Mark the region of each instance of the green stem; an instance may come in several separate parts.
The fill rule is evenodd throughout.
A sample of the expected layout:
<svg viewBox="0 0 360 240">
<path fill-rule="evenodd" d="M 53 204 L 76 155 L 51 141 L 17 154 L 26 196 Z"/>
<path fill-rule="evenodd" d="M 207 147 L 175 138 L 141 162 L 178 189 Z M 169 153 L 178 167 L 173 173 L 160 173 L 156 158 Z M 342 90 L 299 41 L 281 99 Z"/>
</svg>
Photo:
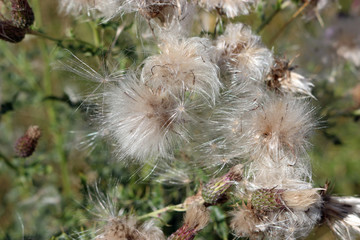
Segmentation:
<svg viewBox="0 0 360 240">
<path fill-rule="evenodd" d="M 273 37 L 270 41 L 271 44 L 274 44 L 275 41 L 288 26 L 301 14 L 312 1 L 306 1 L 291 17 L 280 29 Z"/>
<path fill-rule="evenodd" d="M 55 144 L 55 148 L 59 157 L 60 162 L 61 180 L 64 195 L 70 198 L 72 194 L 71 189 L 69 174 L 67 164 L 67 155 L 64 149 L 64 140 L 63 135 L 60 129 L 61 123 L 58 122 L 56 115 L 56 111 L 52 102 L 48 102 L 45 104 L 49 122 L 50 124 L 50 130 L 54 139 Z M 45 68 L 42 76 L 44 92 L 45 96 L 52 95 L 52 84 L 50 70 L 51 72 L 49 53 L 45 41 L 40 40 L 39 43 L 44 64 Z M 37 19 L 37 25 L 41 27 L 41 18 L 40 5 L 38 0 L 33 0 L 36 5 L 35 9 L 39 9 L 35 13 L 35 19 Z M 29 34 L 30 33 L 44 38 L 50 40 L 58 42 L 64 40 L 53 38 L 34 30 L 30 30 Z"/>
<path fill-rule="evenodd" d="M 0 154 L 0 158 L 2 158 L 7 166 L 16 171 L 17 172 L 19 171 L 17 167 L 13 164 L 11 163 L 10 159 L 6 157 L 6 156 L 1 153 Z"/>
<path fill-rule="evenodd" d="M 98 47 L 94 45 L 85 41 L 75 38 L 69 38 L 61 39 L 49 36 L 43 33 L 39 30 L 31 29 L 29 29 L 27 33 L 28 34 L 34 35 L 51 41 L 55 42 L 60 45 L 63 45 L 64 42 L 69 41 L 74 41 L 82 44 L 94 49 Z"/>
</svg>

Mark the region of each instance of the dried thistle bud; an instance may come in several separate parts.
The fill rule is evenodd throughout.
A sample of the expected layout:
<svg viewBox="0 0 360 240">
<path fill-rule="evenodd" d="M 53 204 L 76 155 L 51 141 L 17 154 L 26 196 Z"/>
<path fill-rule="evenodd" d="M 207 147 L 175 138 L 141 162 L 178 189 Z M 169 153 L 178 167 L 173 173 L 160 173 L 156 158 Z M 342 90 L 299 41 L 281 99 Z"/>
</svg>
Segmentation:
<svg viewBox="0 0 360 240">
<path fill-rule="evenodd" d="M 262 212 L 266 212 L 279 210 L 284 209 L 292 209 L 298 211 L 307 211 L 313 204 L 320 203 L 321 199 L 320 194 L 317 192 L 321 189 L 316 188 L 308 189 L 296 190 L 292 190 L 276 189 L 259 189 L 252 193 L 251 200 L 252 207 L 256 210 Z"/>
<path fill-rule="evenodd" d="M 281 196 L 281 193 L 285 191 L 281 189 L 276 189 L 272 188 L 274 189 L 259 189 L 253 192 L 251 196 L 251 204 L 252 206 L 256 211 L 263 212 L 273 211 L 285 208 L 284 202 Z"/>
<path fill-rule="evenodd" d="M 173 0 L 157 0 L 153 1 L 144 1 L 139 3 L 139 12 L 144 18 L 148 19 L 159 18 L 160 22 L 165 22 L 166 8 L 175 8 L 176 4 L 177 3 Z"/>
<path fill-rule="evenodd" d="M 251 237 L 255 235 L 261 231 L 262 230 L 256 226 L 260 224 L 260 222 L 261 222 L 259 218 L 253 211 L 250 206 L 243 205 L 242 207 L 237 210 L 232 212 L 231 215 L 232 215 L 232 219 L 230 225 L 231 229 L 232 229 L 237 237 Z"/>
<path fill-rule="evenodd" d="M 36 147 L 39 139 L 41 135 L 41 132 L 38 126 L 30 126 L 24 135 L 17 140 L 15 145 L 15 149 L 17 156 L 25 158 L 31 156 L 35 150 Z"/>
<path fill-rule="evenodd" d="M 211 180 L 208 184 L 203 187 L 202 192 L 202 196 L 204 200 L 207 205 L 214 205 L 220 202 L 225 199 L 226 199 L 226 191 L 237 181 L 241 181 L 242 177 L 243 169 L 243 165 L 239 164 L 230 169 L 228 173 L 221 177 Z"/>
<path fill-rule="evenodd" d="M 26 29 L 19 28 L 13 25 L 11 21 L 0 21 L 0 39 L 1 39 L 8 42 L 15 43 L 22 41 L 25 36 L 26 33 Z"/>
<path fill-rule="evenodd" d="M 203 204 L 199 204 L 195 203 L 191 205 L 190 205 L 187 211 L 185 216 L 184 225 L 180 228 L 167 239 L 169 240 L 193 240 L 198 232 L 206 226 L 210 218 L 210 215 L 208 210 Z"/>
<path fill-rule="evenodd" d="M 17 27 L 23 29 L 27 28 L 33 24 L 34 20 L 34 13 L 27 0 L 11 0 L 12 6 L 12 24 Z"/>
<path fill-rule="evenodd" d="M 292 71 L 297 67 L 291 66 L 291 60 L 290 62 L 285 59 L 276 58 L 269 74 L 266 79 L 267 86 L 272 89 L 278 92 L 283 92 L 298 93 L 307 95 L 311 97 L 315 97 L 311 94 L 311 90 L 314 85 L 307 79 L 303 76 Z"/>
</svg>

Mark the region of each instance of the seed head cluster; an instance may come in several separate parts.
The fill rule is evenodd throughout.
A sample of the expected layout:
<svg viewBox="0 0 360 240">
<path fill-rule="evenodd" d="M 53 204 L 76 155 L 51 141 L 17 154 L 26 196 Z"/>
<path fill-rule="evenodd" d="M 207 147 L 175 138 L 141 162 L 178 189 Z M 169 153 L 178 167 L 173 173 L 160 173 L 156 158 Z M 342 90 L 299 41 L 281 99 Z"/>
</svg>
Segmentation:
<svg viewBox="0 0 360 240">
<path fill-rule="evenodd" d="M 195 196 L 189 197 L 183 207 L 187 209 L 183 225 L 167 239 L 192 240 L 210 221 L 209 207 L 230 201 L 232 210 L 228 212 L 231 217 L 229 225 L 235 237 L 249 237 L 253 239 L 293 239 L 306 237 L 316 225 L 326 222 L 337 235 L 344 239 L 350 239 L 360 233 L 359 202 L 358 198 L 341 198 L 328 195 L 325 188 L 313 187 L 310 159 L 307 153 L 313 131 L 318 124 L 310 101 L 315 99 L 311 92 L 313 85 L 309 79 L 294 71 L 293 60 L 289 61 L 279 57 L 274 57 L 273 53 L 252 30 L 250 26 L 240 23 L 230 23 L 224 26 L 224 32 L 212 39 L 208 36 L 196 37 L 189 32 L 196 20 L 194 3 L 208 10 L 214 10 L 230 18 L 249 13 L 258 3 L 254 0 L 199 0 L 195 1 L 175 0 L 121 0 L 95 1 L 90 9 L 107 21 L 122 15 L 135 12 L 148 22 L 158 48 L 157 52 L 145 58 L 136 69 L 126 70 L 121 74 L 106 74 L 105 80 L 83 62 L 72 69 L 66 64 L 66 69 L 83 77 L 90 76 L 90 80 L 103 83 L 104 87 L 94 89 L 101 94 L 89 97 L 87 101 L 93 101 L 101 108 L 98 112 L 99 132 L 105 133 L 112 140 L 114 151 L 119 159 L 127 164 L 152 165 L 155 173 L 159 169 L 158 179 L 171 179 L 178 184 L 188 184 L 199 169 L 213 177 Z M 160 230 L 149 223 L 139 224 L 135 217 L 110 214 L 96 239 L 114 240 L 119 239 L 165 239 Z M 67 4 L 66 13 L 73 7 L 77 13 L 88 6 L 89 2 L 84 0 L 75 5 Z M 178 174 L 187 168 L 187 173 Z M 226 172 L 221 177 L 215 175 Z"/>
</svg>

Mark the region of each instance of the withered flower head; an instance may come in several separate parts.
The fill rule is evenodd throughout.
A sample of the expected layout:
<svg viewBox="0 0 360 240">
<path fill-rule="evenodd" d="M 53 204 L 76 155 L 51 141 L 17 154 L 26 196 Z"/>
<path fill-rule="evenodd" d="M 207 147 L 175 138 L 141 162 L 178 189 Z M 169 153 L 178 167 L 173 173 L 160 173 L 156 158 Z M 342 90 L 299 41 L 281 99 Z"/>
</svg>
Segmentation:
<svg viewBox="0 0 360 240">
<path fill-rule="evenodd" d="M 30 6 L 27 1 L 28 0 L 11 0 L 12 6 L 12 11 L 11 9 L 12 15 L 12 23 L 17 27 L 22 29 L 27 28 L 33 24 L 34 20 L 34 14 L 31 7 Z"/>
<path fill-rule="evenodd" d="M 34 22 L 34 14 L 31 7 L 26 0 L 11 0 L 11 19 L 0 20 L 0 39 L 8 42 L 15 43 L 22 41 L 29 28 Z"/>
<path fill-rule="evenodd" d="M 30 126 L 24 135 L 17 140 L 15 145 L 15 149 L 17 156 L 25 158 L 31 156 L 35 150 L 39 139 L 41 135 L 41 132 L 38 126 Z"/>
<path fill-rule="evenodd" d="M 311 90 L 314 85 L 307 79 L 303 76 L 293 71 L 297 67 L 291 66 L 291 62 L 281 58 L 276 58 L 269 74 L 266 79 L 267 86 L 272 89 L 278 92 L 295 93 L 303 94 L 311 97 L 315 97 L 311 94 Z"/>
</svg>

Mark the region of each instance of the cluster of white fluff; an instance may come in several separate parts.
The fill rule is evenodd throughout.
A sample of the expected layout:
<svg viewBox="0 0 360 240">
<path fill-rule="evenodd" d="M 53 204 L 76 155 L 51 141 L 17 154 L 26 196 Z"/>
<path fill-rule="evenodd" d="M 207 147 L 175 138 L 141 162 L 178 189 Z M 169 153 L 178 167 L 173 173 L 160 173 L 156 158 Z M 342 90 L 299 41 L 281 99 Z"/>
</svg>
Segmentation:
<svg viewBox="0 0 360 240">
<path fill-rule="evenodd" d="M 103 95 L 105 102 L 102 126 L 108 131 L 118 147 L 116 151 L 121 158 L 131 158 L 144 163 L 158 160 L 160 158 L 168 160 L 172 159 L 174 151 L 179 144 L 189 140 L 189 126 L 198 124 L 201 118 L 201 112 L 213 106 L 219 94 L 222 85 L 218 77 L 218 69 L 211 55 L 212 46 L 207 39 L 199 38 L 187 38 L 179 39 L 172 36 L 165 37 L 160 46 L 160 53 L 146 59 L 143 63 L 139 78 L 134 74 L 125 74 L 123 80 L 117 84 L 113 84 L 106 89 Z"/>
<path fill-rule="evenodd" d="M 219 65 L 226 71 L 230 72 L 232 74 L 232 83 L 237 84 L 242 83 L 249 79 L 256 81 L 261 81 L 270 70 L 273 61 L 272 52 L 262 44 L 260 37 L 252 33 L 251 28 L 241 23 L 236 24 L 228 24 L 224 33 L 216 41 L 218 53 L 221 55 Z"/>
<path fill-rule="evenodd" d="M 93 0 L 75 0 L 77 1 L 71 0 L 59 0 L 59 11 L 67 14 L 71 14 L 75 16 L 79 16 L 81 13 L 89 11 L 93 6 Z"/>
<path fill-rule="evenodd" d="M 59 10 L 67 14 L 78 16 L 82 13 L 85 12 L 95 17 L 102 18 L 106 22 L 112 19 L 121 17 L 125 14 L 133 13 L 137 13 L 144 17 L 147 20 L 156 19 L 163 23 L 170 23 L 175 18 L 182 19 L 183 17 L 182 12 L 190 6 L 193 5 L 185 0 L 59 0 Z"/>
<path fill-rule="evenodd" d="M 152 219 L 141 223 L 134 215 L 124 215 L 124 209 L 121 209 L 119 199 L 117 195 L 118 190 L 116 187 L 110 192 L 106 194 L 99 190 L 98 185 L 94 185 L 94 191 L 90 191 L 90 208 L 87 208 L 89 212 L 94 215 L 94 219 L 96 222 L 97 228 L 93 231 L 78 232 L 79 239 L 83 239 L 89 237 L 95 240 L 127 240 L 131 239 L 144 240 L 165 240 L 165 237 L 162 231 Z"/>
<path fill-rule="evenodd" d="M 307 152 L 310 146 L 309 140 L 317 122 L 310 104 L 312 83 L 300 74 L 294 72 L 290 61 L 274 57 L 272 52 L 262 43 L 261 38 L 253 33 L 250 27 L 240 23 L 228 23 L 223 34 L 214 39 L 191 37 L 184 33 L 190 29 L 194 9 L 184 0 L 117 0 L 119 1 L 95 2 L 94 8 L 107 20 L 126 13 L 137 12 L 147 20 L 157 18 L 155 34 L 159 52 L 146 58 L 135 71 L 128 71 L 120 76 L 108 74 L 103 78 L 82 61 L 78 67 L 72 68 L 67 64 L 62 67 L 79 75 L 104 84 L 101 93 L 87 100 L 101 100 L 99 114 L 100 132 L 106 133 L 113 141 L 116 155 L 127 163 L 135 162 L 141 165 L 154 164 L 159 166 L 159 181 L 167 180 L 179 184 L 186 184 L 192 181 L 191 174 L 180 174 L 179 169 L 170 169 L 179 166 L 190 171 L 200 167 L 214 175 L 226 168 L 239 164 L 245 167 L 241 177 L 234 179 L 232 174 L 225 175 L 216 186 L 210 186 L 206 192 L 207 204 L 226 199 L 223 195 L 235 181 L 237 186 L 232 195 L 237 202 L 243 203 L 232 212 L 231 228 L 237 237 L 281 239 L 292 239 L 305 237 L 315 225 L 325 220 L 338 235 L 344 238 L 349 231 L 360 233 L 358 202 L 348 204 L 352 207 L 346 208 L 348 200 L 327 197 L 325 189 L 313 188 L 310 162 Z M 121 218 L 112 215 L 97 239 L 124 239 L 107 237 L 112 230 L 121 228 L 120 235 L 127 231 L 136 233 L 137 239 L 148 239 L 148 227 L 140 226 L 132 218 Z M 248 12 L 257 1 L 251 0 L 198 0 L 199 5 L 218 10 L 231 18 Z M 200 229 L 186 223 L 171 238 L 187 233 L 192 237 L 207 224 L 208 217 L 199 213 L 205 220 Z M 191 156 L 181 164 L 176 164 L 180 159 L 175 153 L 190 148 L 198 160 Z M 163 239 L 160 234 L 150 239 Z M 184 20 L 174 17 L 184 16 Z M 171 179 L 171 174 L 178 175 Z M 176 20 L 174 25 L 170 18 Z M 188 211 L 187 216 L 193 216 Z"/>
</svg>

